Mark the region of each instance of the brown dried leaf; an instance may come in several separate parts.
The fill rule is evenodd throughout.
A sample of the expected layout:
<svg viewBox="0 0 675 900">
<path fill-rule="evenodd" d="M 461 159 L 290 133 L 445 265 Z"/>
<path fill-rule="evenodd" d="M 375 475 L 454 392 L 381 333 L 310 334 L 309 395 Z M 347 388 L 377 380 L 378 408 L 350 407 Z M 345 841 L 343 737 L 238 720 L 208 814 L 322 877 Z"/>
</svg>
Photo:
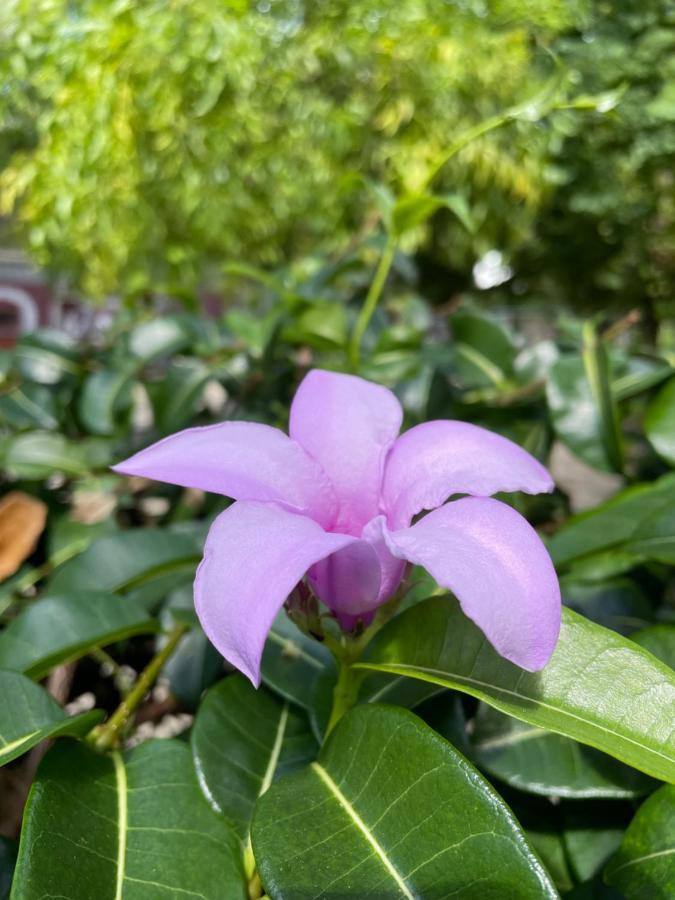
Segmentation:
<svg viewBox="0 0 675 900">
<path fill-rule="evenodd" d="M 15 491 L 4 496 L 0 501 L 0 582 L 16 572 L 24 561 L 33 551 L 40 535 L 45 527 L 47 512 L 47 507 L 42 501 L 21 492 Z"/>
</svg>

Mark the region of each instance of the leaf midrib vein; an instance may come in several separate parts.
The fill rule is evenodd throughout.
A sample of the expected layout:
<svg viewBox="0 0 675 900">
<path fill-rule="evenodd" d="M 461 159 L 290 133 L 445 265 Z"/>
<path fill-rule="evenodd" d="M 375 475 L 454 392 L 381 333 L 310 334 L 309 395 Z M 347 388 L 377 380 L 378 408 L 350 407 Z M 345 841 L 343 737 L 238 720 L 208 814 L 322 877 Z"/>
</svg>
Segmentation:
<svg viewBox="0 0 675 900">
<path fill-rule="evenodd" d="M 309 768 L 315 773 L 361 832 L 381 862 L 393 879 L 405 900 L 418 900 L 406 884 L 403 878 L 386 854 L 384 850 L 355 809 L 340 790 L 327 771 L 317 762 L 312 762 Z"/>
</svg>

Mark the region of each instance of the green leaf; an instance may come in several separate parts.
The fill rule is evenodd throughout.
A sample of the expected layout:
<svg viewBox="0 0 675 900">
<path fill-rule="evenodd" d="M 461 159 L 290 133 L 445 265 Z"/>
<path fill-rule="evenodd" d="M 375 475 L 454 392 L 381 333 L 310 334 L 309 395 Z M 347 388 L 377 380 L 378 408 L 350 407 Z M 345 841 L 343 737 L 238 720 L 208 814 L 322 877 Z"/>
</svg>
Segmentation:
<svg viewBox="0 0 675 900">
<path fill-rule="evenodd" d="M 651 401 L 646 411 L 644 422 L 644 426 L 647 437 L 659 455 L 671 465 L 675 467 L 675 378 L 671 378 Z"/>
<path fill-rule="evenodd" d="M 192 337 L 184 320 L 177 317 L 162 316 L 140 325 L 133 329 L 129 336 L 129 350 L 131 354 L 144 363 L 163 356 L 168 356 L 186 347 Z"/>
<path fill-rule="evenodd" d="M 320 302 L 313 305 L 291 321 L 282 331 L 282 338 L 291 343 L 296 344 L 307 345 L 319 350 L 333 349 L 345 346 L 347 338 L 348 324 L 347 312 L 344 304 L 339 302 Z"/>
<path fill-rule="evenodd" d="M 207 692 L 198 710 L 191 737 L 194 761 L 200 784 L 207 798 L 242 840 L 247 840 L 254 804 L 279 775 L 299 768 L 315 757 L 317 748 L 305 716 L 285 702 L 281 702 L 263 689 L 256 690 L 242 675 L 229 676 Z"/>
<path fill-rule="evenodd" d="M 610 362 L 605 344 L 593 321 L 587 321 L 583 327 L 583 344 L 582 357 L 586 375 L 599 416 L 601 439 L 608 459 L 615 470 L 619 472 L 623 470 L 624 459 L 618 407 L 612 391 Z"/>
<path fill-rule="evenodd" d="M 165 373 L 153 397 L 153 405 L 156 427 L 161 434 L 168 434 L 185 426 L 194 414 L 196 406 L 205 385 L 211 376 L 209 368 L 198 359 L 174 360 Z"/>
<path fill-rule="evenodd" d="M 193 587 L 189 585 L 172 592 L 162 613 L 162 619 L 167 612 L 170 622 L 185 621 L 191 629 L 181 639 L 176 649 L 162 670 L 162 677 L 167 680 L 172 694 L 191 710 L 196 708 L 204 691 L 224 675 L 224 662 L 223 658 L 206 636 L 199 624 L 194 610 Z"/>
<path fill-rule="evenodd" d="M 94 711 L 69 718 L 52 697 L 41 687 L 19 673 L 0 670 L 0 695 L 3 699 L 0 708 L 0 765 L 4 765 L 21 755 L 46 738 L 61 735 L 82 736 L 92 729 L 102 717 L 102 713 Z"/>
<path fill-rule="evenodd" d="M 193 529 L 170 530 L 130 529 L 95 541 L 81 554 L 63 565 L 55 574 L 50 583 L 50 592 L 63 594 L 75 590 L 129 591 L 161 579 L 168 580 L 173 588 L 179 576 L 192 576 L 201 557 L 206 526 L 199 522 Z"/>
<path fill-rule="evenodd" d="M 0 420 L 16 429 L 54 429 L 58 427 L 58 423 L 55 400 L 53 391 L 41 385 L 27 382 L 18 387 L 12 388 L 0 397 Z"/>
<path fill-rule="evenodd" d="M 504 714 L 480 702 L 471 721 L 467 723 L 459 693 L 445 691 L 443 695 L 426 702 L 417 711 L 426 722 L 454 745 L 481 769 L 514 789 L 533 795 L 574 800 L 603 798 L 620 799 L 644 795 L 658 785 L 653 779 L 594 749 L 562 736 L 527 724 Z"/>
<path fill-rule="evenodd" d="M 562 806 L 563 836 L 568 859 L 574 875 L 579 881 L 584 882 L 599 874 L 607 861 L 620 845 L 631 811 L 628 804 L 617 804 L 614 800 L 596 803 L 567 803 Z"/>
<path fill-rule="evenodd" d="M 631 635 L 631 639 L 671 668 L 675 670 L 675 623 L 664 623 L 649 626 Z"/>
<path fill-rule="evenodd" d="M 493 318 L 470 311 L 461 311 L 450 316 L 455 356 L 454 367 L 461 381 L 468 387 L 501 387 L 513 373 L 513 366 L 515 358 L 515 347 L 509 333 Z"/>
<path fill-rule="evenodd" d="M 67 378 L 78 374 L 79 368 L 73 340 L 65 332 L 49 329 L 42 329 L 20 337 L 15 348 L 15 365 L 20 374 L 29 381 L 46 385 L 54 385 Z"/>
<path fill-rule="evenodd" d="M 514 788 L 541 795 L 574 799 L 591 798 L 629 798 L 648 793 L 656 784 L 652 779 L 600 752 L 570 739 L 524 723 L 482 704 L 478 708 L 471 737 L 471 758 L 480 768 Z"/>
<path fill-rule="evenodd" d="M 531 898 L 557 897 L 554 886 L 530 848 L 516 820 L 487 782 L 447 743 L 410 712 L 390 707 L 371 705 L 357 707 L 345 716 L 328 740 L 314 764 L 277 782 L 257 803 L 251 834 L 257 867 L 266 891 L 278 900 L 315 896 L 338 897 L 436 898 L 485 896 Z"/>
<path fill-rule="evenodd" d="M 666 780 L 675 779 L 675 737 L 671 726 L 675 713 L 675 673 L 632 642 L 564 608 L 560 638 L 552 658 L 541 673 L 529 673 L 499 656 L 472 622 L 462 614 L 457 603 L 449 598 L 433 598 L 394 618 L 375 639 L 363 667 L 418 678 L 467 692 L 517 719 L 588 744 L 652 776 Z"/>
<path fill-rule="evenodd" d="M 604 581 L 598 584 L 590 584 L 574 580 L 571 575 L 561 580 L 563 602 L 568 607 L 597 623 L 625 635 L 652 623 L 654 615 L 653 607 L 640 587 L 633 581 L 627 578 L 619 578 Z"/>
<path fill-rule="evenodd" d="M 675 786 L 667 784 L 645 801 L 628 828 L 617 854 L 612 858 L 605 871 L 605 879 L 609 884 L 618 888 L 628 900 L 672 900 L 675 892 Z"/>
<path fill-rule="evenodd" d="M 584 362 L 580 354 L 565 354 L 550 369 L 546 387 L 546 394 L 552 424 L 558 436 L 574 453 L 591 466 L 603 470 L 611 471 L 614 467 L 607 454 L 606 444 L 603 435 L 603 420 L 586 373 Z"/>
<path fill-rule="evenodd" d="M 58 745 L 47 754 L 39 770 L 27 803 L 12 893 L 23 900 L 33 900 L 56 895 L 74 900 L 98 898 L 145 900 L 164 897 L 199 897 L 208 900 L 245 900 L 247 894 L 236 838 L 201 796 L 193 771 L 188 746 L 175 740 L 157 740 L 144 743 L 127 754 L 100 755 L 87 747 L 69 742 Z"/>
<path fill-rule="evenodd" d="M 410 194 L 396 201 L 392 210 L 391 228 L 394 234 L 399 237 L 416 227 L 422 224 L 445 204 L 442 197 L 429 194 Z"/>
<path fill-rule="evenodd" d="M 17 478 L 32 479 L 44 479 L 56 473 L 62 473 L 69 476 L 77 476 L 87 473 L 89 469 L 83 446 L 70 441 L 62 435 L 49 432 L 32 431 L 17 436 L 7 442 L 2 453 L 1 465 L 11 475 Z"/>
<path fill-rule="evenodd" d="M 262 659 L 261 670 L 263 682 L 283 697 L 307 709 L 311 707 L 314 683 L 320 675 L 334 668 L 333 656 L 322 644 L 302 633 L 290 619 L 283 609 L 277 616 L 268 635 Z"/>
<path fill-rule="evenodd" d="M 670 506 L 657 511 L 639 523 L 626 543 L 625 548 L 628 552 L 638 554 L 668 565 L 675 565 L 675 506 Z"/>
<path fill-rule="evenodd" d="M 116 425 L 116 413 L 121 407 L 130 403 L 130 387 L 133 374 L 125 371 L 100 370 L 88 376 L 83 385 L 78 401 L 78 417 L 84 428 L 92 434 L 101 435 L 110 435 L 114 433 Z"/>
<path fill-rule="evenodd" d="M 618 551 L 625 547 L 644 522 L 663 511 L 669 510 L 675 503 L 675 475 L 667 475 L 652 483 L 632 486 L 599 506 L 571 518 L 548 542 L 547 546 L 557 567 L 568 565 L 573 561 L 612 549 Z"/>
<path fill-rule="evenodd" d="M 157 623 L 147 615 L 146 609 L 127 598 L 100 592 L 70 592 L 66 594 L 46 597 L 24 609 L 0 634 L 0 668 L 16 670 L 34 678 L 43 678 L 55 665 L 80 657 L 96 647 L 104 646 L 134 635 L 157 630 Z"/>
</svg>

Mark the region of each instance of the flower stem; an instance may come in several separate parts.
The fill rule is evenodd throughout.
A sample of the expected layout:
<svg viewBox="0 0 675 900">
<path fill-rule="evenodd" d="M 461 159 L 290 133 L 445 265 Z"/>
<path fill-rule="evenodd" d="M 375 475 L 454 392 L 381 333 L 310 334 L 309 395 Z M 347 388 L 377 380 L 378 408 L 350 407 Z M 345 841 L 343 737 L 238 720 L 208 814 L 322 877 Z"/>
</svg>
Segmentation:
<svg viewBox="0 0 675 900">
<path fill-rule="evenodd" d="M 92 730 L 88 738 L 97 750 L 103 751 L 111 749 L 119 743 L 120 737 L 125 729 L 128 722 L 156 680 L 164 666 L 175 650 L 187 627 L 184 623 L 178 623 L 168 635 L 168 640 L 147 665 L 130 691 L 109 719 L 104 724 Z"/>
<path fill-rule="evenodd" d="M 353 670 L 352 665 L 356 658 L 346 656 L 339 659 L 339 670 L 338 679 L 333 692 L 333 703 L 326 733 L 327 737 L 343 716 L 347 712 L 356 704 L 360 685 L 365 673 L 359 670 Z"/>
<path fill-rule="evenodd" d="M 350 637 L 343 635 L 340 643 L 328 637 L 326 643 L 338 662 L 338 678 L 333 693 L 333 702 L 326 733 L 326 738 L 346 713 L 356 704 L 361 684 L 367 673 L 365 670 L 354 670 L 353 664 L 359 660 L 370 642 L 395 613 L 403 593 L 399 593 L 379 608 L 372 623 L 357 637 Z"/>
<path fill-rule="evenodd" d="M 362 339 L 376 308 L 393 262 L 396 250 L 396 238 L 390 233 L 387 238 L 386 244 L 364 302 L 359 314 L 350 340 L 349 351 L 349 357 L 352 368 L 357 369 L 359 364 Z"/>
</svg>

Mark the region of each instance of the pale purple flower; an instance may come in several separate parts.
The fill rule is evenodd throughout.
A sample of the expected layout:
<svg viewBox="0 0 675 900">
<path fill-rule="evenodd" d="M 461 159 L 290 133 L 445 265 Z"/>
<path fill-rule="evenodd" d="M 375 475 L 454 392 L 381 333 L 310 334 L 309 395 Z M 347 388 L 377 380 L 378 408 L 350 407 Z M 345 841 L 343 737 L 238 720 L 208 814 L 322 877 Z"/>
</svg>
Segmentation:
<svg viewBox="0 0 675 900">
<path fill-rule="evenodd" d="M 403 410 L 390 390 L 354 376 L 313 369 L 300 384 L 291 407 L 289 434 L 264 424 L 235 421 L 183 431 L 162 440 L 115 467 L 115 471 L 222 494 L 237 501 L 214 519 L 195 581 L 195 606 L 204 630 L 221 654 L 258 685 L 263 647 L 274 617 L 302 578 L 347 629 L 361 617 L 365 620 L 399 588 L 407 561 L 425 567 L 439 584 L 455 593 L 463 609 L 501 655 L 528 671 L 539 671 L 550 658 L 558 636 L 561 610 L 559 585 L 549 555 L 533 528 L 513 508 L 489 497 L 498 491 L 546 492 L 554 488 L 548 471 L 530 455 L 508 439 L 471 424 L 448 420 L 427 422 L 399 435 Z M 433 510 L 412 525 L 412 518 L 424 510 Z M 446 504 L 452 494 L 470 495 Z"/>
</svg>

